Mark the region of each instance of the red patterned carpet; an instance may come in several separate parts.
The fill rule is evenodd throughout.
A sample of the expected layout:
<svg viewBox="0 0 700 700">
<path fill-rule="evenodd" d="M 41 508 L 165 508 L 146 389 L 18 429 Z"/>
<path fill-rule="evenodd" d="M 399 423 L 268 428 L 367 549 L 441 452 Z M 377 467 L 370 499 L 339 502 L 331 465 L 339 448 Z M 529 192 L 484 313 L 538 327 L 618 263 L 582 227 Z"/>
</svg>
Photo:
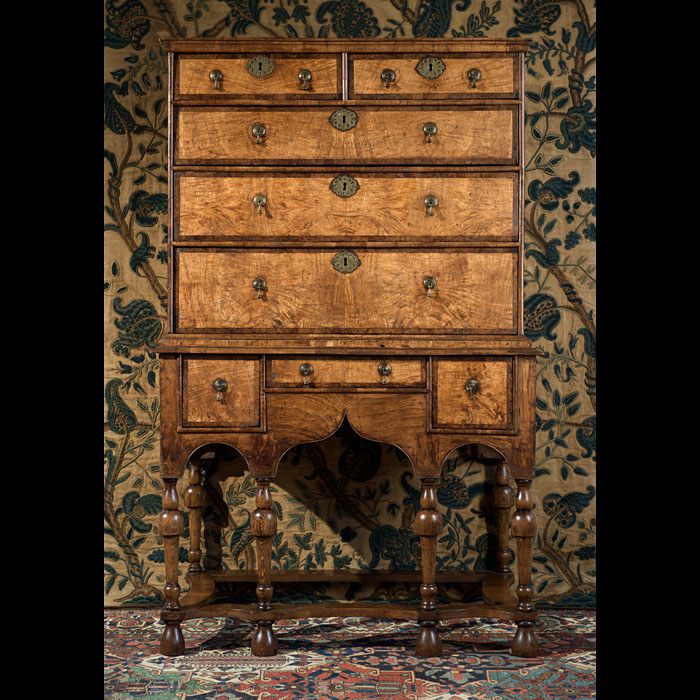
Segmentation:
<svg viewBox="0 0 700 700">
<path fill-rule="evenodd" d="M 440 627 L 444 653 L 440 659 L 423 659 L 415 656 L 413 647 L 419 626 L 415 623 L 361 618 L 332 618 L 283 621 L 274 625 L 279 642 L 279 656 L 264 658 L 251 656 L 249 647 L 252 624 L 241 620 L 210 618 L 185 622 L 183 628 L 187 648 L 184 657 L 164 657 L 157 652 L 162 629 L 157 609 L 120 609 L 105 611 L 105 699 L 122 700 L 147 697 L 156 700 L 516 700 L 557 700 L 595 697 L 595 612 L 578 610 L 543 610 L 537 628 L 541 656 L 534 659 L 517 659 L 509 655 L 509 644 L 515 630 L 512 624 L 485 620 L 449 621 Z"/>
</svg>

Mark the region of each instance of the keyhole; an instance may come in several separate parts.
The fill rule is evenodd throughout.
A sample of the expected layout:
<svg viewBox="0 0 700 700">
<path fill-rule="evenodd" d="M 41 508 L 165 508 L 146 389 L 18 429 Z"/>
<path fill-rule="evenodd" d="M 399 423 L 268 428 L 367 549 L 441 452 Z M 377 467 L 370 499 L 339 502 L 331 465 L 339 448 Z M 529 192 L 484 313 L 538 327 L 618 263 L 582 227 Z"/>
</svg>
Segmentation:
<svg viewBox="0 0 700 700">
<path fill-rule="evenodd" d="M 347 256 L 344 256 L 344 267 L 347 267 L 348 265 L 348 260 Z"/>
<path fill-rule="evenodd" d="M 347 123 L 346 122 L 346 117 L 344 114 L 342 118 L 343 124 Z"/>
<path fill-rule="evenodd" d="M 431 63 L 429 63 L 429 72 L 431 72 L 432 74 L 433 68 L 433 64 Z"/>
<path fill-rule="evenodd" d="M 348 184 L 344 182 L 343 185 L 343 191 L 346 191 L 347 185 Z"/>
<path fill-rule="evenodd" d="M 259 71 L 262 72 L 262 62 L 259 62 Z"/>
</svg>

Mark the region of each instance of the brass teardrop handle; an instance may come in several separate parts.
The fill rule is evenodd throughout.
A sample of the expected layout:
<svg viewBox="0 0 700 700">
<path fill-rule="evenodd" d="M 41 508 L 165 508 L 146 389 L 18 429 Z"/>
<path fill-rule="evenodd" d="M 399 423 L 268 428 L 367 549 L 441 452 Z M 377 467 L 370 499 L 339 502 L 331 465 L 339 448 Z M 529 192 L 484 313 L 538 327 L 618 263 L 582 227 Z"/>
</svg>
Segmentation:
<svg viewBox="0 0 700 700">
<path fill-rule="evenodd" d="M 426 207 L 428 211 L 428 215 L 432 216 L 434 215 L 433 210 L 438 204 L 438 198 L 434 195 L 430 194 L 425 197 L 424 202 Z"/>
<path fill-rule="evenodd" d="M 311 88 L 309 84 L 312 79 L 312 72 L 306 69 L 301 69 L 298 74 L 298 78 L 302 84 L 301 89 L 304 90 L 310 90 Z"/>
<path fill-rule="evenodd" d="M 480 70 L 476 68 L 471 68 L 467 73 L 467 77 L 471 82 L 471 87 L 476 89 L 477 85 L 477 81 L 481 78 L 482 75 Z"/>
<path fill-rule="evenodd" d="M 465 388 L 469 395 L 471 400 L 473 400 L 475 395 L 480 389 L 480 383 L 475 379 L 469 379 L 465 384 Z"/>
<path fill-rule="evenodd" d="M 311 364 L 306 362 L 301 364 L 299 370 L 300 374 L 304 377 L 304 385 L 308 384 L 308 377 L 314 372 L 313 368 Z"/>
<path fill-rule="evenodd" d="M 257 137 L 256 138 L 256 144 L 261 144 L 261 139 L 265 137 L 266 133 L 266 127 L 262 124 L 258 123 L 253 126 L 252 129 L 253 136 Z"/>
<path fill-rule="evenodd" d="M 427 143 L 431 143 L 431 139 L 437 132 L 437 127 L 435 123 L 431 122 L 426 122 L 423 127 L 424 134 L 428 137 L 427 139 Z"/>
<path fill-rule="evenodd" d="M 391 83 L 395 80 L 396 76 L 395 71 L 391 69 L 384 69 L 381 74 L 381 78 L 385 83 L 385 88 L 389 88 Z"/>
<path fill-rule="evenodd" d="M 430 297 L 432 290 L 436 288 L 437 281 L 434 277 L 430 276 L 426 276 L 423 280 L 423 285 L 427 291 L 427 296 Z"/>
<path fill-rule="evenodd" d="M 215 90 L 220 90 L 220 84 L 223 79 L 223 73 L 217 69 L 213 69 L 209 75 L 210 80 L 214 83 Z"/>
<path fill-rule="evenodd" d="M 226 392 L 228 385 L 226 380 L 222 378 L 217 378 L 213 383 L 213 387 L 217 392 L 217 401 L 222 401 L 222 392 Z"/>
<path fill-rule="evenodd" d="M 260 277 L 253 280 L 252 286 L 257 292 L 257 298 L 261 298 L 262 292 L 266 291 L 266 283 L 265 279 Z"/>
<path fill-rule="evenodd" d="M 392 368 L 390 364 L 386 361 L 381 361 L 378 366 L 378 371 L 382 378 L 382 384 L 387 384 L 387 377 L 392 373 Z"/>
<path fill-rule="evenodd" d="M 262 216 L 262 208 L 266 206 L 267 202 L 267 197 L 263 194 L 256 194 L 253 198 L 253 203 L 258 209 L 258 214 Z"/>
</svg>

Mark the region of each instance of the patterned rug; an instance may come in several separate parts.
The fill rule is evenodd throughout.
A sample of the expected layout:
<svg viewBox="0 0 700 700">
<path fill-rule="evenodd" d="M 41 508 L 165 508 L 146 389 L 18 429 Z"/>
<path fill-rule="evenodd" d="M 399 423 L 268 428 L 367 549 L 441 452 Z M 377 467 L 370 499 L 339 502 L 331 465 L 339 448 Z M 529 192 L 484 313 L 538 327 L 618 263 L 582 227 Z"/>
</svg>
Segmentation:
<svg viewBox="0 0 700 700">
<path fill-rule="evenodd" d="M 517 659 L 509 655 L 509 644 L 515 629 L 513 624 L 481 619 L 441 623 L 444 656 L 438 659 L 416 658 L 414 648 L 418 623 L 356 617 L 291 620 L 274 623 L 279 643 L 279 656 L 262 658 L 250 655 L 251 622 L 213 617 L 183 623 L 187 654 L 170 658 L 157 653 L 163 626 L 155 609 L 105 609 L 105 699 L 118 700 L 147 697 L 156 700 L 506 700 L 557 700 L 595 697 L 595 611 L 586 610 L 541 610 L 537 630 L 541 655 L 534 659 Z"/>
</svg>

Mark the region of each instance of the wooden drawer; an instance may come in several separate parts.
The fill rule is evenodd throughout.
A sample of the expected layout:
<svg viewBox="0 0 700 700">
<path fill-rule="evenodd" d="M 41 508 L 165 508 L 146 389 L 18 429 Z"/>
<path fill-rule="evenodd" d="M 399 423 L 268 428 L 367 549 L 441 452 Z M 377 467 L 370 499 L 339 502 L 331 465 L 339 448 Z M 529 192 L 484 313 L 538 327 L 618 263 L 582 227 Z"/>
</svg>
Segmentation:
<svg viewBox="0 0 700 700">
<path fill-rule="evenodd" d="M 286 239 L 290 240 L 327 239 L 404 240 L 415 238 L 446 240 L 518 241 L 518 173 L 450 173 L 428 175 L 424 173 L 358 173 L 351 170 L 346 172 L 297 174 L 265 173 L 174 173 L 175 240 Z M 341 193 L 343 185 L 357 190 L 350 196 L 339 196 L 330 188 L 334 181 Z M 431 216 L 424 199 L 431 194 L 437 197 L 438 203 Z M 259 209 L 253 201 L 257 194 L 265 195 L 266 205 Z"/>
<path fill-rule="evenodd" d="M 209 356 L 205 357 L 184 357 L 182 361 L 182 427 L 199 427 L 212 426 L 245 429 L 259 427 L 261 423 L 261 361 L 259 357 L 234 358 L 223 356 Z M 213 383 L 218 379 L 223 379 L 226 383 L 226 388 L 221 393 L 221 401 L 217 400 L 217 391 Z"/>
<path fill-rule="evenodd" d="M 516 54 L 445 54 L 440 52 L 429 54 L 379 54 L 349 55 L 348 60 L 349 99 L 375 98 L 380 99 L 448 99 L 517 98 L 519 94 L 519 81 L 518 58 Z M 381 75 L 387 69 L 393 71 L 395 78 L 387 85 Z M 472 69 L 477 69 L 481 74 L 475 84 L 467 76 Z M 427 68 L 427 78 L 418 71 L 419 64 L 423 70 Z"/>
<path fill-rule="evenodd" d="M 378 357 L 366 358 L 327 357 L 313 356 L 267 357 L 266 382 L 268 387 L 348 388 L 388 387 L 425 388 L 427 383 L 426 362 L 424 358 L 382 358 Z M 305 372 L 311 366 L 311 372 L 304 376 L 300 370 L 305 365 Z M 389 369 L 389 374 L 383 375 L 379 372 L 380 364 L 385 373 Z"/>
<path fill-rule="evenodd" d="M 471 358 L 467 359 L 433 358 L 432 391 L 432 422 L 433 428 L 460 429 L 513 430 L 513 358 Z M 478 386 L 471 395 L 465 386 L 471 380 L 477 380 Z"/>
<path fill-rule="evenodd" d="M 175 253 L 174 311 L 176 332 L 233 332 L 281 333 L 314 332 L 379 333 L 391 332 L 462 333 L 517 333 L 518 289 L 518 252 L 513 250 L 494 249 L 471 251 L 464 249 L 444 249 L 429 251 L 410 249 L 359 249 L 355 251 L 360 263 L 353 272 L 341 273 L 333 266 L 352 261 L 353 251 L 338 248 L 316 249 L 196 249 L 178 248 Z M 428 277 L 436 278 L 437 285 L 428 296 L 424 281 Z M 252 286 L 256 277 L 265 279 L 266 290 L 258 292 Z"/>
<path fill-rule="evenodd" d="M 286 164 L 360 163 L 370 161 L 374 164 L 517 164 L 517 105 L 470 106 L 457 108 L 439 105 L 414 107 L 377 107 L 353 106 L 351 110 L 358 119 L 352 128 L 342 131 L 331 124 L 330 117 L 341 108 L 325 107 L 209 107 L 181 106 L 176 111 L 174 158 L 176 164 L 232 164 L 244 165 L 265 163 Z M 432 122 L 438 129 L 433 137 L 426 136 L 423 126 Z M 265 127 L 265 136 L 255 137 L 252 129 L 259 123 Z M 345 115 L 347 124 L 353 120 L 352 115 Z"/>
<path fill-rule="evenodd" d="M 267 54 L 275 68 L 265 77 L 257 77 L 248 70 L 248 65 L 258 54 L 216 55 L 180 56 L 177 62 L 175 88 L 175 97 L 200 96 L 211 96 L 218 100 L 235 99 L 253 99 L 268 100 L 278 98 L 289 100 L 320 99 L 342 99 L 341 59 L 339 55 L 296 56 L 292 55 Z M 310 70 L 312 77 L 305 90 L 298 76 L 301 69 Z M 210 77 L 210 72 L 219 70 L 223 76 L 218 89 Z"/>
</svg>

